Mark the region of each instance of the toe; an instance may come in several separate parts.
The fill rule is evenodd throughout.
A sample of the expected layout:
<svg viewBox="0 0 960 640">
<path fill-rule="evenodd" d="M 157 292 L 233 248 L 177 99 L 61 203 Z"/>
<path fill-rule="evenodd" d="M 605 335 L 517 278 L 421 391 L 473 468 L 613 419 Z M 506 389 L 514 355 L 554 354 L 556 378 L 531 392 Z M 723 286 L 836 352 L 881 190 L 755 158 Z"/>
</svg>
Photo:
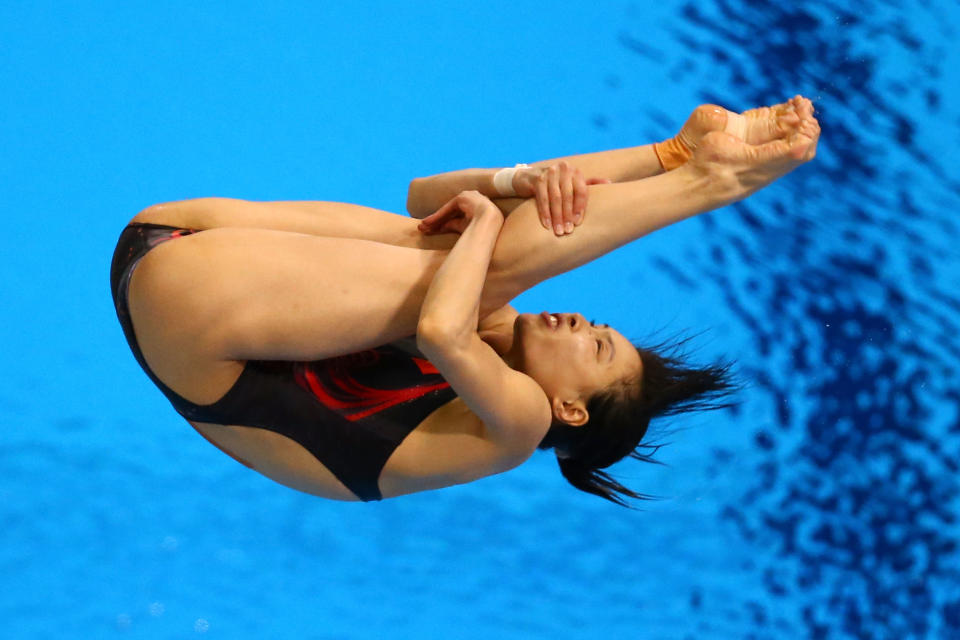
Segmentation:
<svg viewBox="0 0 960 640">
<path fill-rule="evenodd" d="M 746 112 L 747 120 L 747 135 L 744 139 L 747 143 L 755 145 L 763 144 L 782 137 L 794 128 L 799 121 L 795 113 L 777 109 L 779 106 L 771 108 L 764 107 Z"/>
</svg>

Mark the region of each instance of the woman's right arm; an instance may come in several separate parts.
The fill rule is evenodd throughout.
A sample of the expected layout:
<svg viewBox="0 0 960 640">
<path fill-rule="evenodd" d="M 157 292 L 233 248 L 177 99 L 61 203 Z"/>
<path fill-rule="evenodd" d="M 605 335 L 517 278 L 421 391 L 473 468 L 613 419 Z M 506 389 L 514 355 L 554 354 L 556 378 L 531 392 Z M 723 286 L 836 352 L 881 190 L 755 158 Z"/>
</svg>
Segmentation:
<svg viewBox="0 0 960 640">
<path fill-rule="evenodd" d="M 536 200 L 542 226 L 560 236 L 572 233 L 575 226 L 579 226 L 587 201 L 587 185 L 610 182 L 605 178 L 585 179 L 583 173 L 574 165 L 562 159 L 557 161 L 545 161 L 529 167 L 519 167 L 501 178 L 506 184 L 499 185 L 512 192 L 508 195 L 498 189 L 495 178 L 502 169 L 469 169 L 443 173 L 411 181 L 408 192 L 407 209 L 412 217 L 421 219 L 434 213 L 438 208 L 463 191 L 476 191 L 485 197 L 498 199 L 496 204 L 505 216 L 528 197 Z"/>
</svg>

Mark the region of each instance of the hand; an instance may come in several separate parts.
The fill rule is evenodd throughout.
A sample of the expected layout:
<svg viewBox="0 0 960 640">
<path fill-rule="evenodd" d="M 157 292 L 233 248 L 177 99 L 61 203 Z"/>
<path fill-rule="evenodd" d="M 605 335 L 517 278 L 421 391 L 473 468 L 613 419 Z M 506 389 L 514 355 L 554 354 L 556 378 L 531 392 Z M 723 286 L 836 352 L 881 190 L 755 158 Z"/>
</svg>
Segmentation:
<svg viewBox="0 0 960 640">
<path fill-rule="evenodd" d="M 795 117 L 787 120 L 775 131 L 769 128 L 766 134 L 752 139 L 763 140 L 767 137 L 774 138 L 759 144 L 751 144 L 725 131 L 713 131 L 706 133 L 700 141 L 689 163 L 691 170 L 717 178 L 730 189 L 731 201 L 740 199 L 770 184 L 775 180 L 815 157 L 816 149 L 820 134 L 820 126 L 813 114 L 813 106 L 809 100 L 798 96 L 791 101 Z"/>
<path fill-rule="evenodd" d="M 501 211 L 490 199 L 476 191 L 463 191 L 445 204 L 434 213 L 421 220 L 418 229 L 426 235 L 449 233 L 455 233 L 462 234 L 473 219 L 489 216 L 498 217 L 501 225 L 503 221 L 503 215 Z"/>
<path fill-rule="evenodd" d="M 546 167 L 537 167 L 521 168 L 514 174 L 513 185 L 518 197 L 535 197 L 541 222 L 545 228 L 552 229 L 557 236 L 573 233 L 574 228 L 582 223 L 588 199 L 587 185 L 611 183 L 609 179 L 593 178 L 585 180 L 580 170 L 565 161 Z"/>
</svg>

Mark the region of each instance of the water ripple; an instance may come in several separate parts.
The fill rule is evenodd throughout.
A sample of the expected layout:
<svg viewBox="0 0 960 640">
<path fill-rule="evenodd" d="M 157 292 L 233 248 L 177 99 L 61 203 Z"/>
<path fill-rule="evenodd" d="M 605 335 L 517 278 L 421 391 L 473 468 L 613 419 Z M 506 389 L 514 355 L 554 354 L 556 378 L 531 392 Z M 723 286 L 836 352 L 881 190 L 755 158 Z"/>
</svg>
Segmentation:
<svg viewBox="0 0 960 640">
<path fill-rule="evenodd" d="M 957 140 L 958 124 L 943 122 L 945 51 L 957 30 L 956 20 L 931 2 L 905 15 L 894 2 L 863 2 L 855 12 L 840 2 L 779 3 L 718 0 L 685 4 L 672 30 L 681 58 L 665 60 L 675 81 L 707 87 L 699 97 L 734 108 L 773 103 L 797 91 L 814 98 L 824 128 L 817 163 L 802 169 L 779 186 L 734 207 L 735 220 L 720 226 L 704 217 L 713 246 L 682 268 L 660 264 L 685 289 L 711 281 L 754 339 L 755 355 L 747 372 L 757 381 L 756 392 L 772 397 L 776 429 L 756 430 L 757 468 L 739 501 L 726 505 L 721 515 L 747 543 L 773 546 L 777 555 L 756 563 L 770 601 L 732 600 L 751 627 L 751 637 L 769 637 L 775 620 L 790 627 L 789 637 L 873 638 L 960 637 L 960 576 L 956 529 L 960 491 L 956 477 L 960 437 L 957 391 L 948 389 L 960 366 L 960 304 L 956 299 L 958 182 L 946 161 L 930 150 L 942 138 Z M 619 42 L 631 52 L 652 60 L 652 53 L 627 32 Z M 710 615 L 698 601 L 691 601 L 691 614 Z"/>
</svg>

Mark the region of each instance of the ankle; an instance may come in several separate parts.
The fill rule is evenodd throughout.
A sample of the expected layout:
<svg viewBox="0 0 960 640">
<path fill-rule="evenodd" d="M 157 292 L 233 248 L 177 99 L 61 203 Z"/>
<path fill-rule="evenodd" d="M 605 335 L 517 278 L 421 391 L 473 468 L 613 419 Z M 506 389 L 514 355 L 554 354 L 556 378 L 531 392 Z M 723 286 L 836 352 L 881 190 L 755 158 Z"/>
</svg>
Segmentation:
<svg viewBox="0 0 960 640">
<path fill-rule="evenodd" d="M 692 156 L 692 149 L 681 140 L 679 136 L 674 136 L 673 138 L 654 144 L 654 149 L 661 166 L 664 171 L 670 171 L 684 165 Z"/>
</svg>

